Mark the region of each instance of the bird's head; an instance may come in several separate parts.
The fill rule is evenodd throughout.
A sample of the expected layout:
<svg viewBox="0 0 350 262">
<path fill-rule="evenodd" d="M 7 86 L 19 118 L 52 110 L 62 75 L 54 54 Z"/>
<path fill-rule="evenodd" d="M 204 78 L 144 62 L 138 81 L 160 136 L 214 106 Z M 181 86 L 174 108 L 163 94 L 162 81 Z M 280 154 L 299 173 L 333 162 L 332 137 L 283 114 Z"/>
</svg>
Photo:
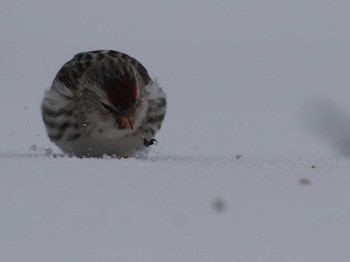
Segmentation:
<svg viewBox="0 0 350 262">
<path fill-rule="evenodd" d="M 116 119 L 119 128 L 133 130 L 134 112 L 139 100 L 139 87 L 136 79 L 127 79 L 116 78 L 108 81 L 104 84 L 103 89 L 105 91 L 107 99 L 106 103 L 102 103 L 103 108 L 113 114 Z"/>
</svg>

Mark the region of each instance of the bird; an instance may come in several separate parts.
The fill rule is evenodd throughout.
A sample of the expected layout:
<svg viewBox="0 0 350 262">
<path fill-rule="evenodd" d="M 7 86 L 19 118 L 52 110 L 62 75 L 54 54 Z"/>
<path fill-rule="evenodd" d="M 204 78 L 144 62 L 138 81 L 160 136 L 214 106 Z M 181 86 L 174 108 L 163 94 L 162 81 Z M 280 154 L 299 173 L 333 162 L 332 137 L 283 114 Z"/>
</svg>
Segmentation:
<svg viewBox="0 0 350 262">
<path fill-rule="evenodd" d="M 136 156 L 148 151 L 149 147 L 157 142 L 155 135 L 161 128 L 167 110 L 167 99 L 165 93 L 156 79 L 152 80 L 147 70 L 139 61 L 127 54 L 113 50 L 98 50 L 78 53 L 70 60 L 64 64 L 55 77 L 50 88 L 46 90 L 41 105 L 42 118 L 49 138 L 56 145 L 67 155 L 78 157 L 99 157 L 108 156 L 125 157 Z"/>
</svg>

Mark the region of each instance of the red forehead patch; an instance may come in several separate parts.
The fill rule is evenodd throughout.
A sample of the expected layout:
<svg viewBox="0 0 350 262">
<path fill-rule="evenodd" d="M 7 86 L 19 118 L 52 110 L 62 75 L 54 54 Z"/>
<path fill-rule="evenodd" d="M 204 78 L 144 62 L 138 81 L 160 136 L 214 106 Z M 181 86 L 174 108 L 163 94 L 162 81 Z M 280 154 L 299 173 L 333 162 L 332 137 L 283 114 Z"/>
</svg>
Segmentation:
<svg viewBox="0 0 350 262">
<path fill-rule="evenodd" d="M 137 86 L 135 81 L 127 80 L 116 79 L 114 80 L 109 82 L 104 85 L 104 90 L 105 88 L 109 101 L 117 108 L 119 108 L 126 109 L 135 105 L 138 95 L 138 91 Z"/>
</svg>

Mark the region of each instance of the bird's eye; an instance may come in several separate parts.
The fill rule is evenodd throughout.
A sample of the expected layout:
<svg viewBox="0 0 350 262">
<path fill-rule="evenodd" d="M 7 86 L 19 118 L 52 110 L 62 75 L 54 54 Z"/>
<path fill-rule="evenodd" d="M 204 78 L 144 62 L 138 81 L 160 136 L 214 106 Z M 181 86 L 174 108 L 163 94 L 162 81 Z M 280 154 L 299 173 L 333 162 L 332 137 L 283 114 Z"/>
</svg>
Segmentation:
<svg viewBox="0 0 350 262">
<path fill-rule="evenodd" d="M 104 109 L 109 112 L 115 112 L 115 109 L 112 107 L 102 102 L 101 104 Z"/>
</svg>

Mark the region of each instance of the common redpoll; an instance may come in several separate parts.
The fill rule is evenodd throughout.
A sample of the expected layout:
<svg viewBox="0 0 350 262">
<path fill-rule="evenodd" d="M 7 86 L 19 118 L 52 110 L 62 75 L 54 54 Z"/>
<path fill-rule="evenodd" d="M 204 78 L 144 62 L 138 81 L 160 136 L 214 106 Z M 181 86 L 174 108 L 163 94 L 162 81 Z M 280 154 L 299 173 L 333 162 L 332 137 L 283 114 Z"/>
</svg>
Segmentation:
<svg viewBox="0 0 350 262">
<path fill-rule="evenodd" d="M 108 50 L 79 53 L 64 65 L 57 74 L 50 89 L 45 92 L 41 107 L 43 120 L 45 124 L 49 138 L 65 153 L 76 156 L 97 157 L 105 155 L 132 156 L 144 150 L 155 141 L 154 136 L 161 127 L 166 111 L 166 96 L 157 82 L 152 80 L 144 66 L 135 59 L 128 55 L 120 52 Z"/>
</svg>

